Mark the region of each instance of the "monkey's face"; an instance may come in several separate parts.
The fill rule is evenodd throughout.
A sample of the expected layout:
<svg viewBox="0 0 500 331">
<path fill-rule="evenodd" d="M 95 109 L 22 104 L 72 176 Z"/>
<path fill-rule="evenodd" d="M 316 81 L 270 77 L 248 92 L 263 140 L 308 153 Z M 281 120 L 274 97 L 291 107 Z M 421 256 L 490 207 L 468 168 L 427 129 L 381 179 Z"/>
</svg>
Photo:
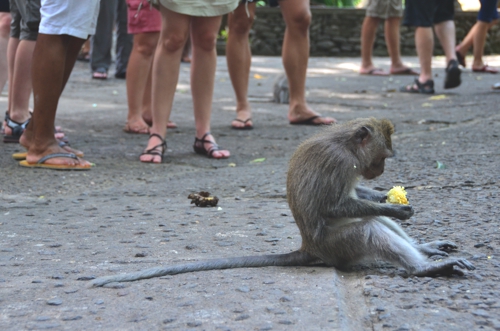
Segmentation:
<svg viewBox="0 0 500 331">
<path fill-rule="evenodd" d="M 369 167 L 365 168 L 362 174 L 363 177 L 368 180 L 373 179 L 379 176 L 384 172 L 385 162 L 385 157 L 373 161 L 369 166 Z"/>
</svg>

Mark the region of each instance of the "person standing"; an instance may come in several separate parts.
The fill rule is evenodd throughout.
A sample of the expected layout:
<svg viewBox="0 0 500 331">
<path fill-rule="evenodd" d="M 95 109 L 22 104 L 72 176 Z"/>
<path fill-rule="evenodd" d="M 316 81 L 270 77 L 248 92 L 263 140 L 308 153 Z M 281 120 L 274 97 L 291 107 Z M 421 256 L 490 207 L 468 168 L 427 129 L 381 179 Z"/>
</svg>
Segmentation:
<svg viewBox="0 0 500 331">
<path fill-rule="evenodd" d="M 363 22 L 361 33 L 361 52 L 362 62 L 360 70 L 360 74 L 380 76 L 386 76 L 390 74 L 395 75 L 418 75 L 418 73 L 402 63 L 400 52 L 400 25 L 403 14 L 402 0 L 369 0 L 366 9 L 366 15 Z M 391 65 L 389 73 L 382 69 L 375 67 L 372 61 L 372 52 L 376 36 L 378 26 L 381 20 L 385 20 L 384 25 L 384 32 L 387 49 L 391 61 Z"/>
<path fill-rule="evenodd" d="M 123 129 L 125 133 L 145 134 L 149 134 L 149 128 L 152 123 L 151 103 L 152 67 L 152 62 L 157 45 L 161 28 L 161 15 L 159 11 L 150 6 L 147 0 L 127 0 L 128 22 L 128 33 L 133 35 L 133 45 L 127 68 L 127 76 L 126 80 L 128 109 L 127 122 Z M 174 122 L 168 121 L 167 128 L 175 128 L 178 126 Z"/>
<path fill-rule="evenodd" d="M 96 30 L 96 32 L 91 38 L 90 65 L 93 79 L 107 79 L 112 60 L 111 50 L 113 43 L 113 32 L 116 25 L 116 61 L 115 78 L 122 79 L 126 79 L 126 70 L 129 58 L 132 48 L 133 37 L 127 31 L 127 6 L 125 0 L 101 0 L 100 7 Z"/>
<path fill-rule="evenodd" d="M 220 0 L 216 1 L 200 0 L 189 1 L 181 0 L 160 0 L 160 10 L 162 18 L 162 28 L 154 59 L 153 67 L 152 106 L 153 121 L 147 146 L 140 158 L 140 162 L 155 163 L 161 163 L 166 149 L 166 140 L 167 124 L 172 109 L 180 68 L 183 49 L 190 32 L 192 47 L 191 78 L 191 85 L 195 122 L 195 140 L 193 148 L 196 153 L 217 159 L 230 157 L 230 152 L 219 147 L 210 131 L 210 123 L 217 57 L 216 50 L 216 42 L 220 26 L 222 15 L 234 10 L 238 4 L 237 0 Z"/>
<path fill-rule="evenodd" d="M 413 83 L 401 87 L 399 91 L 409 93 L 415 93 L 430 94 L 434 93 L 434 84 L 432 72 L 432 59 L 434 47 L 434 31 L 440 42 L 445 54 L 446 62 L 444 88 L 447 89 L 458 87 L 461 83 L 461 71 L 456 57 L 455 46 L 455 39 L 456 39 L 454 19 L 454 0 L 406 0 L 403 25 L 416 27 L 415 32 L 415 44 L 420 64 L 420 73 L 419 77 L 415 79 Z"/>
<path fill-rule="evenodd" d="M 59 100 L 76 61 L 79 52 L 85 40 L 91 35 L 95 33 L 95 26 L 99 9 L 99 0 L 71 0 L 63 1 L 41 0 L 41 19 L 38 38 L 33 55 L 32 75 L 33 79 L 34 107 L 32 118 L 20 139 L 20 144 L 28 150 L 26 160 L 19 162 L 22 167 L 74 170 L 87 170 L 92 167 L 91 163 L 82 159 L 60 146 L 54 135 L 54 123 Z"/>
<path fill-rule="evenodd" d="M 498 0 L 480 0 L 481 7 L 478 14 L 477 21 L 460 44 L 456 48 L 456 55 L 459 63 L 464 67 L 466 67 L 465 57 L 469 49 L 473 46 L 473 62 L 471 66 L 473 72 L 482 72 L 494 74 L 498 73 L 498 69 L 489 66 L 483 62 L 484 46 L 485 46 L 487 34 L 490 28 L 498 22 L 499 17 L 497 8 Z"/>
<path fill-rule="evenodd" d="M 288 79 L 290 97 L 288 115 L 289 123 L 293 125 L 328 125 L 337 121 L 333 118 L 321 116 L 310 108 L 306 101 L 305 83 L 309 56 L 309 28 L 311 20 L 310 4 L 308 0 L 284 0 L 282 1 L 271 1 L 279 4 L 286 26 L 282 50 L 283 65 Z M 248 85 L 251 60 L 251 52 L 249 42 L 249 33 L 254 20 L 256 5 L 254 1 L 241 1 L 237 8 L 228 15 L 228 37 L 226 47 L 226 55 L 229 74 L 236 97 L 236 117 L 231 124 L 233 129 L 247 130 L 253 128 L 251 116 L 251 109 L 248 99 Z"/>
</svg>

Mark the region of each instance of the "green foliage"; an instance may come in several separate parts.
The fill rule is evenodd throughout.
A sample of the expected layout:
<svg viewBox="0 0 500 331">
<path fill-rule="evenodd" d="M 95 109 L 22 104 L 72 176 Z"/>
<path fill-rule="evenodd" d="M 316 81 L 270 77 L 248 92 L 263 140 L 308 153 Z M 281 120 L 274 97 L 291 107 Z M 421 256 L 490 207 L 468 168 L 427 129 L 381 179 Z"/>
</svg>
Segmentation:
<svg viewBox="0 0 500 331">
<path fill-rule="evenodd" d="M 326 6 L 330 6 L 334 7 L 343 8 L 355 7 L 362 2 L 360 1 L 362 0 L 313 0 L 314 4 L 322 4 Z"/>
</svg>

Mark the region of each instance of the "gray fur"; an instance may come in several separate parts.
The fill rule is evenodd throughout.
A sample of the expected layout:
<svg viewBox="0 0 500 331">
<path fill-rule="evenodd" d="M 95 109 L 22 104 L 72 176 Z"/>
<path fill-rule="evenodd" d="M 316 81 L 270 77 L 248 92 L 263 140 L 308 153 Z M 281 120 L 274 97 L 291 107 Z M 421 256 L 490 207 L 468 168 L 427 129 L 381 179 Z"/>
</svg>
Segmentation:
<svg viewBox="0 0 500 331">
<path fill-rule="evenodd" d="M 383 174 L 385 158 L 392 156 L 392 145 L 390 136 L 394 129 L 390 121 L 371 118 L 356 120 L 340 125 L 333 125 L 301 144 L 291 158 L 287 180 L 287 196 L 289 205 L 302 236 L 302 245 L 299 250 L 286 254 L 216 259 L 180 265 L 154 268 L 127 274 L 102 277 L 92 281 L 92 286 L 102 286 L 108 283 L 129 281 L 206 270 L 251 267 L 278 266 L 305 266 L 320 262 L 339 268 L 345 268 L 352 264 L 368 258 L 385 260 L 403 266 L 409 273 L 420 276 L 463 274 L 458 268 L 472 270 L 476 268 L 465 259 L 448 259 L 441 262 L 429 262 L 424 255 L 438 255 L 447 256 L 446 250 L 457 248 L 454 243 L 446 241 L 438 241 L 420 245 L 416 245 L 410 238 L 390 217 L 405 220 L 413 216 L 413 208 L 408 205 L 396 205 L 381 203 L 387 198 L 385 194 L 365 187 L 357 186 L 359 177 L 371 179 Z"/>
<path fill-rule="evenodd" d="M 284 104 L 288 104 L 289 102 L 289 86 L 287 77 L 285 73 L 281 73 L 275 80 L 273 87 L 273 101 L 276 103 Z"/>
</svg>

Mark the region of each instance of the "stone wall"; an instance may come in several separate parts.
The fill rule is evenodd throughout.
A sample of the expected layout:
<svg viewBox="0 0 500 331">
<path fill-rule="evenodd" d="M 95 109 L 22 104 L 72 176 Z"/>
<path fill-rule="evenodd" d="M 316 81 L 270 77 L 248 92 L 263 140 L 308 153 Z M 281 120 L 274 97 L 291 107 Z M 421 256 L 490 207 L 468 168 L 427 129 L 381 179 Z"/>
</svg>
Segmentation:
<svg viewBox="0 0 500 331">
<path fill-rule="evenodd" d="M 313 17 L 310 32 L 311 45 L 310 50 L 311 56 L 360 56 L 360 32 L 365 13 L 365 9 L 350 9 L 311 7 Z M 252 51 L 254 55 L 280 56 L 285 26 L 279 8 L 258 7 L 256 11 L 256 19 L 250 36 Z M 461 12 L 457 11 L 455 17 L 457 41 L 461 41 L 472 26 L 476 22 L 477 12 Z M 401 54 L 406 55 L 416 55 L 414 43 L 414 28 L 401 26 Z M 490 30 L 485 49 L 485 54 L 500 53 L 500 28 L 497 24 Z M 374 56 L 388 56 L 384 39 L 383 23 L 380 23 L 377 32 L 377 36 L 374 47 Z M 435 54 L 439 55 L 443 53 L 440 44 L 436 41 Z M 224 54 L 224 41 L 222 40 L 218 48 L 220 54 Z"/>
</svg>

